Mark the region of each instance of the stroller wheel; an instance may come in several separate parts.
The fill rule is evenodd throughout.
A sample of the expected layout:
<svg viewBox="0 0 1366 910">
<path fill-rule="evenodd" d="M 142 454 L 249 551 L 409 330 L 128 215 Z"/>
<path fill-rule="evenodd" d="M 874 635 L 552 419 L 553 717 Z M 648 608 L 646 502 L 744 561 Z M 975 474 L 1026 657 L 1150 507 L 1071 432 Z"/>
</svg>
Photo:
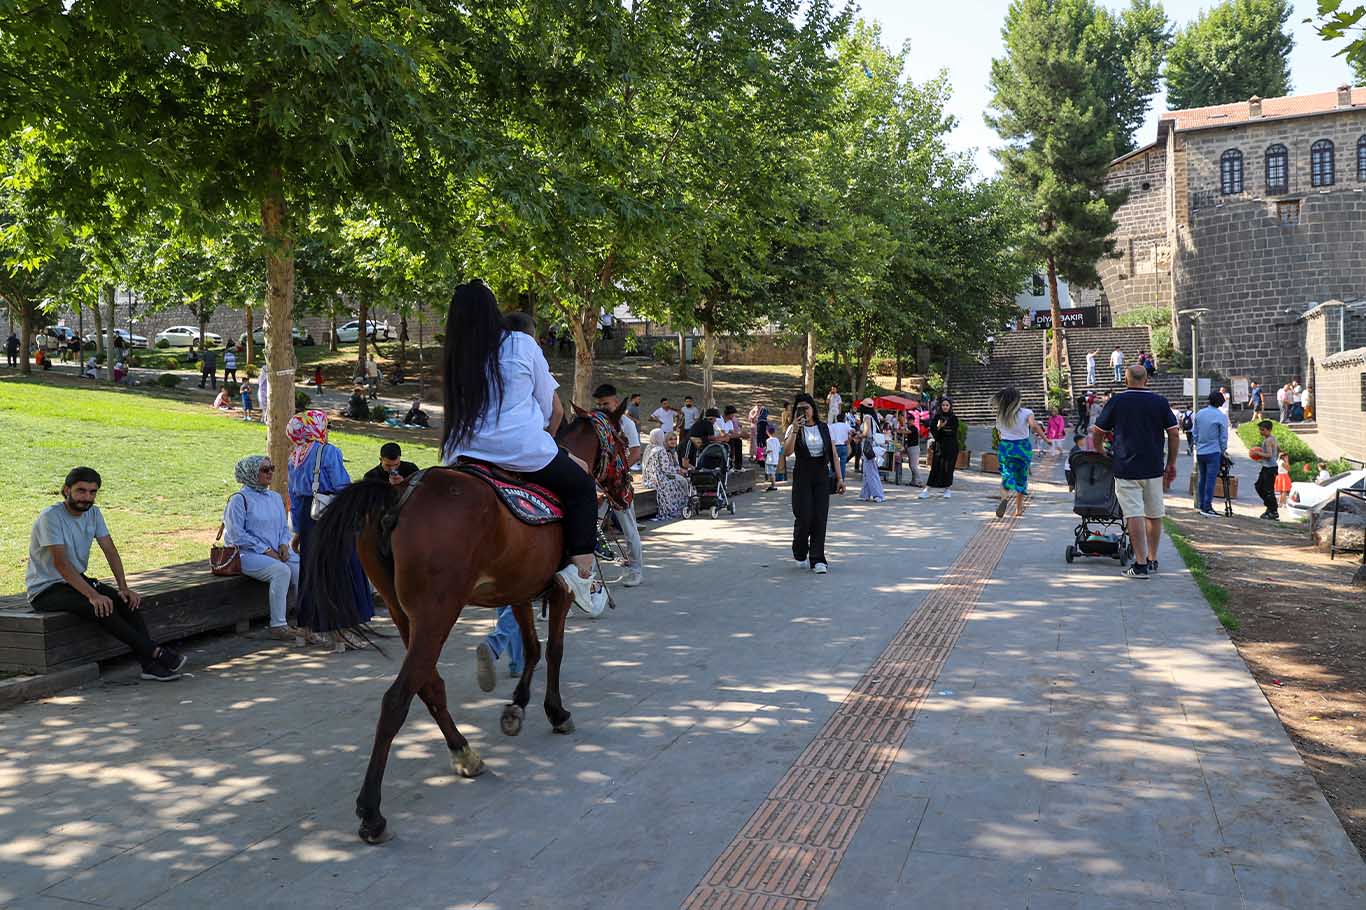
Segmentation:
<svg viewBox="0 0 1366 910">
<path fill-rule="evenodd" d="M 733 516 L 735 513 L 735 507 L 733 502 L 728 502 L 727 507 L 728 513 Z"/>
<path fill-rule="evenodd" d="M 712 519 L 718 518 L 719 514 L 719 507 L 713 506 L 710 511 L 710 515 Z"/>
<path fill-rule="evenodd" d="M 1119 564 L 1121 568 L 1127 567 L 1127 566 L 1131 560 L 1131 555 L 1128 549 L 1127 548 L 1121 549 L 1118 555 Z"/>
<path fill-rule="evenodd" d="M 696 516 L 697 512 L 696 506 L 689 502 L 685 507 L 684 516 L 685 519 L 690 519 Z"/>
<path fill-rule="evenodd" d="M 1073 563 L 1075 556 L 1075 546 L 1068 544 L 1065 550 L 1065 561 L 1070 564 Z"/>
</svg>

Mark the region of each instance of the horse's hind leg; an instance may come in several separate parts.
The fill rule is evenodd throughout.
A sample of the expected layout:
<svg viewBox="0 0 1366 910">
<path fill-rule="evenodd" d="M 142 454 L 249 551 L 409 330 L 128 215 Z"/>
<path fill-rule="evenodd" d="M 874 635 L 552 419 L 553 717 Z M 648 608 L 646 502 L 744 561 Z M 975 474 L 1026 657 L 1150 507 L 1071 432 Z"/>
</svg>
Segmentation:
<svg viewBox="0 0 1366 910">
<path fill-rule="evenodd" d="M 460 777 L 475 778 L 485 770 L 484 762 L 478 753 L 458 730 L 448 710 L 444 681 L 437 671 L 433 670 L 430 680 L 417 692 L 443 734 L 449 750 L 452 770 Z"/>
<path fill-rule="evenodd" d="M 431 681 L 442 647 L 463 603 L 463 596 L 452 604 L 436 605 L 426 623 L 412 621 L 409 631 L 409 646 L 398 676 L 384 695 L 371 756 L 361 791 L 357 799 L 356 813 L 361 821 L 359 836 L 368 843 L 375 844 L 389 839 L 386 820 L 380 812 L 382 780 L 392 742 L 404 723 L 413 697 Z"/>
<path fill-rule="evenodd" d="M 531 682 L 535 668 L 540 658 L 540 644 L 535 628 L 533 604 L 529 603 L 512 605 L 521 636 L 523 649 L 523 670 L 513 696 L 513 702 L 504 708 L 500 722 L 501 729 L 505 735 L 514 736 L 520 733 L 526 707 L 529 701 Z"/>
<path fill-rule="evenodd" d="M 571 601 L 568 591 L 557 584 L 550 595 L 550 625 L 547 652 L 547 689 L 544 704 L 545 711 L 555 733 L 571 734 L 575 729 L 570 712 L 563 707 L 560 692 L 560 669 L 564 646 L 565 625 Z"/>
</svg>

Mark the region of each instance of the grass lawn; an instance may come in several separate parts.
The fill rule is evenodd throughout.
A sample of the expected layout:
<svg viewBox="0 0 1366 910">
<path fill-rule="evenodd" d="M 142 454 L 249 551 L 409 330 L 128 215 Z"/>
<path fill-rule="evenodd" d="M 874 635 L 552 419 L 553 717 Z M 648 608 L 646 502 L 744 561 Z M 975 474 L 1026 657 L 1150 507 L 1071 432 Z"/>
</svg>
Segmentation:
<svg viewBox="0 0 1366 910">
<path fill-rule="evenodd" d="M 193 560 L 207 560 L 208 547 L 217 530 L 226 497 L 238 487 L 233 477 L 234 464 L 243 456 L 264 451 L 265 429 L 260 423 L 245 423 L 204 406 L 132 391 L 103 390 L 8 377 L 0 381 L 0 416 L 6 431 L 0 438 L 0 459 L 11 467 L 0 475 L 0 595 L 22 591 L 30 529 L 38 510 L 58 500 L 63 477 L 71 467 L 81 463 L 100 470 L 104 484 L 98 501 L 130 573 Z M 436 448 L 416 442 L 412 436 L 378 426 L 374 434 L 334 433 L 330 440 L 341 447 L 353 478 L 378 463 L 377 447 L 391 438 L 404 444 L 404 457 L 421 465 L 436 462 Z M 90 568 L 94 574 L 108 576 L 103 557 L 95 547 Z"/>
</svg>

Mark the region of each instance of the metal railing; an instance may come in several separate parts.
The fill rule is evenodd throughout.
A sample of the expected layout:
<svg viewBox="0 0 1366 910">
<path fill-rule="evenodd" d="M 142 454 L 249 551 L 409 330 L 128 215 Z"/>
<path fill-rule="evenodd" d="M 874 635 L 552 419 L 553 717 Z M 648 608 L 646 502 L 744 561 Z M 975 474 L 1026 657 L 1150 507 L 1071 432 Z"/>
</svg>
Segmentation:
<svg viewBox="0 0 1366 910">
<path fill-rule="evenodd" d="M 1346 547 L 1339 547 L 1337 543 L 1339 519 L 1342 513 L 1341 509 L 1342 497 L 1345 495 L 1366 505 L 1366 492 L 1358 492 L 1354 490 L 1337 489 L 1335 493 L 1334 502 L 1334 518 L 1332 534 L 1330 542 L 1330 559 L 1335 559 L 1338 552 L 1351 553 L 1357 552 L 1356 548 Z M 1366 545 L 1361 548 L 1363 566 L 1366 566 Z"/>
</svg>

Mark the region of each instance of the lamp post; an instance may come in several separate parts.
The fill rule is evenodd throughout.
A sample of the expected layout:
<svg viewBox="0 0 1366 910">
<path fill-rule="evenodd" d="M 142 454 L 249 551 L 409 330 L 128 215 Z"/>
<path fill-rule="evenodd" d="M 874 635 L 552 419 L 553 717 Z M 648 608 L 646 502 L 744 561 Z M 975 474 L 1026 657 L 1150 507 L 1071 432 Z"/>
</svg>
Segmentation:
<svg viewBox="0 0 1366 910">
<path fill-rule="evenodd" d="M 1201 318 L 1209 312 L 1208 308 L 1190 308 L 1177 311 L 1177 315 L 1189 318 L 1191 329 L 1191 343 L 1192 415 L 1199 409 L 1198 366 L 1198 325 Z"/>
</svg>

